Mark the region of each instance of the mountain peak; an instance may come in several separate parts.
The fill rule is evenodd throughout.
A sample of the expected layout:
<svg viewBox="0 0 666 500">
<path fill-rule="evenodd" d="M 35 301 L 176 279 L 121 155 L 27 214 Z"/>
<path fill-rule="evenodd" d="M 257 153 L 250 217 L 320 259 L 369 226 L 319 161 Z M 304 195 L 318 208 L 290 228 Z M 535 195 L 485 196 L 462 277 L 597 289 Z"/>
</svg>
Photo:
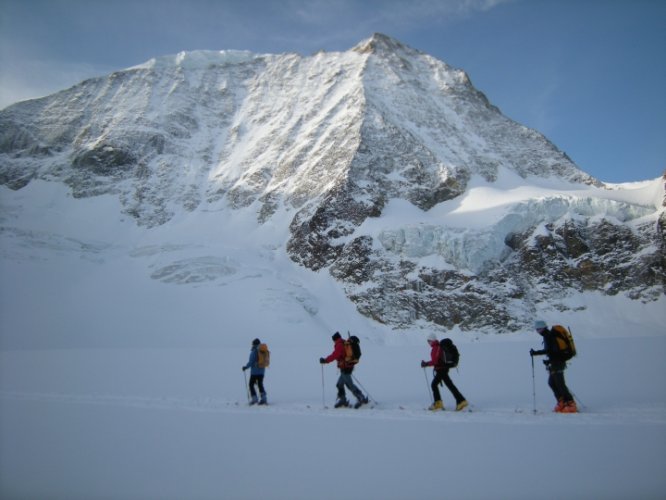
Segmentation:
<svg viewBox="0 0 666 500">
<path fill-rule="evenodd" d="M 594 194 L 600 183 L 580 170 L 544 136 L 505 117 L 467 80 L 464 72 L 378 32 L 346 53 L 325 53 L 306 58 L 295 54 L 257 56 L 239 51 L 194 51 L 156 59 L 147 64 L 87 81 L 55 95 L 0 110 L 0 186 L 19 191 L 34 181 L 60 182 L 69 187 L 73 201 L 105 195 L 117 197 L 121 211 L 149 231 L 161 225 L 165 235 L 185 217 L 207 234 L 218 232 L 218 222 L 208 230 L 211 212 L 235 219 L 224 246 L 234 247 L 240 233 L 270 234 L 271 246 L 294 262 L 317 272 L 326 267 L 362 315 L 399 329 L 421 324 L 444 329 L 518 331 L 550 300 L 560 312 L 582 289 L 614 295 L 625 291 L 646 302 L 663 297 L 663 216 L 658 226 L 649 208 L 607 200 L 609 193 Z M 189 260 L 181 260 L 166 240 L 150 271 L 152 278 L 169 283 L 189 284 L 217 280 L 239 272 L 223 258 L 205 253 Z M 16 248 L 42 243 L 40 235 L 10 224 L 13 207 L 5 210 L 5 189 L 0 229 L 3 258 L 6 238 L 18 238 Z M 501 191 L 522 192 L 532 183 L 535 197 L 500 197 Z M 16 214 L 29 204 L 22 195 L 16 195 Z"/>
<path fill-rule="evenodd" d="M 401 50 L 413 50 L 404 45 L 399 41 L 381 33 L 374 33 L 371 37 L 362 41 L 353 48 L 352 50 L 359 53 L 372 53 L 376 54 L 391 53 Z"/>
</svg>

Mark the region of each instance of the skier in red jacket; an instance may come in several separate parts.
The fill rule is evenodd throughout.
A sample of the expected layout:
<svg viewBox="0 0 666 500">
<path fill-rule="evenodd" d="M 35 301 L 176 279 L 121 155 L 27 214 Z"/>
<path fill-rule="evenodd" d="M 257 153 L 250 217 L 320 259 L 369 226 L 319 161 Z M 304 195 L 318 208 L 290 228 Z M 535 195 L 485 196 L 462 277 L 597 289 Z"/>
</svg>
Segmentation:
<svg viewBox="0 0 666 500">
<path fill-rule="evenodd" d="M 327 364 L 333 361 L 337 361 L 337 365 L 340 370 L 340 376 L 336 385 L 338 391 L 337 400 L 335 404 L 335 408 L 344 407 L 349 407 L 351 403 L 346 399 L 345 390 L 345 386 L 353 393 L 358 402 L 353 406 L 358 409 L 362 404 L 367 404 L 369 400 L 353 382 L 352 373 L 355 365 L 346 362 L 345 349 L 344 341 L 338 331 L 332 337 L 334 344 L 334 350 L 327 358 L 320 358 L 320 364 Z"/>
<path fill-rule="evenodd" d="M 434 403 L 428 408 L 431 410 L 444 410 L 439 389 L 439 385 L 443 382 L 456 399 L 456 411 L 459 411 L 468 406 L 468 402 L 453 383 L 448 373 L 450 368 L 442 364 L 441 349 L 440 344 L 435 334 L 430 334 L 427 340 L 431 348 L 431 361 L 421 361 L 422 368 L 430 366 L 434 367 L 434 377 L 431 384 L 431 388 L 433 393 Z"/>
</svg>

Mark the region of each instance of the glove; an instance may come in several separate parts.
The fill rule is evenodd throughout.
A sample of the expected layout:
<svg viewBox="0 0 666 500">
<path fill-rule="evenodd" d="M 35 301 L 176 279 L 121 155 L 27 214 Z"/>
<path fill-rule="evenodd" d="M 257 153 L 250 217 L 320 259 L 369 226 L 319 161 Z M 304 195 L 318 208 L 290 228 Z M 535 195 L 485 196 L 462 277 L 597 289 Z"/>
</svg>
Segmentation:
<svg viewBox="0 0 666 500">
<path fill-rule="evenodd" d="M 326 362 L 325 358 L 321 357 L 319 360 L 320 364 L 325 364 Z"/>
<path fill-rule="evenodd" d="M 530 349 L 530 356 L 534 357 L 533 356 L 535 355 L 535 351 L 534 349 Z"/>
<path fill-rule="evenodd" d="M 247 366 L 243 366 L 242 369 L 242 371 L 246 371 L 247 370 Z"/>
<path fill-rule="evenodd" d="M 428 366 L 428 363 L 425 361 L 421 361 L 421 367 L 424 368 Z"/>
</svg>

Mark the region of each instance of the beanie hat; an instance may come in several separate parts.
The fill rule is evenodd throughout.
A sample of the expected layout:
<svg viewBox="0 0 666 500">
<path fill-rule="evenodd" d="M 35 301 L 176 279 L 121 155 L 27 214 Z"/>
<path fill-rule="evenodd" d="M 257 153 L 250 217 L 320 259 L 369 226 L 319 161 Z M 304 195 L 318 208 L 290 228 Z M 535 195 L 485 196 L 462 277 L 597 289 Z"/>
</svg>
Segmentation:
<svg viewBox="0 0 666 500">
<path fill-rule="evenodd" d="M 262 342 L 257 338 L 256 338 L 252 341 L 252 345 L 255 346 L 259 345 Z"/>
<path fill-rule="evenodd" d="M 334 341 L 335 341 L 341 338 L 341 336 L 339 332 L 335 332 L 335 334 L 333 334 L 332 339 Z"/>
<path fill-rule="evenodd" d="M 535 331 L 536 330 L 538 330 L 547 328 L 547 325 L 545 321 L 541 320 L 536 320 L 534 324 Z"/>
<path fill-rule="evenodd" d="M 437 337 L 436 334 L 432 333 L 428 335 L 427 340 L 429 342 L 435 342 L 437 341 Z"/>
</svg>

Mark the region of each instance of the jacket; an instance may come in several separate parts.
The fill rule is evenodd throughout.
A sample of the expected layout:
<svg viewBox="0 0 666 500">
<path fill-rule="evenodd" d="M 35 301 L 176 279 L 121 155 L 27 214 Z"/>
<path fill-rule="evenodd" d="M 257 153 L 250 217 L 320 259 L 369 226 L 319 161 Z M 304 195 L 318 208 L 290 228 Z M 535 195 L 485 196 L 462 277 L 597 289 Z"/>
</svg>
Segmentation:
<svg viewBox="0 0 666 500">
<path fill-rule="evenodd" d="M 346 358 L 344 341 L 341 337 L 335 341 L 334 348 L 333 352 L 327 357 L 324 360 L 327 364 L 333 361 L 337 361 L 337 365 L 339 369 L 344 370 L 348 373 L 352 373 L 354 365 L 346 363 L 345 358 Z"/>
<path fill-rule="evenodd" d="M 430 361 L 426 362 L 426 366 L 431 366 L 435 368 L 435 370 L 441 370 L 446 368 L 440 364 L 440 352 L 441 348 L 438 342 L 432 342 L 431 345 L 431 351 L 430 355 L 431 359 Z"/>
<path fill-rule="evenodd" d="M 546 328 L 541 334 L 543 339 L 543 349 L 538 351 L 533 351 L 533 355 L 539 356 L 540 355 L 545 355 L 547 356 L 552 368 L 560 369 L 566 366 L 566 359 L 564 359 L 560 350 L 557 345 L 556 333 L 550 329 Z"/>
<path fill-rule="evenodd" d="M 244 368 L 251 368 L 251 375 L 255 376 L 264 375 L 265 373 L 265 368 L 258 367 L 258 346 L 253 346 L 250 353 L 248 362 Z"/>
</svg>

